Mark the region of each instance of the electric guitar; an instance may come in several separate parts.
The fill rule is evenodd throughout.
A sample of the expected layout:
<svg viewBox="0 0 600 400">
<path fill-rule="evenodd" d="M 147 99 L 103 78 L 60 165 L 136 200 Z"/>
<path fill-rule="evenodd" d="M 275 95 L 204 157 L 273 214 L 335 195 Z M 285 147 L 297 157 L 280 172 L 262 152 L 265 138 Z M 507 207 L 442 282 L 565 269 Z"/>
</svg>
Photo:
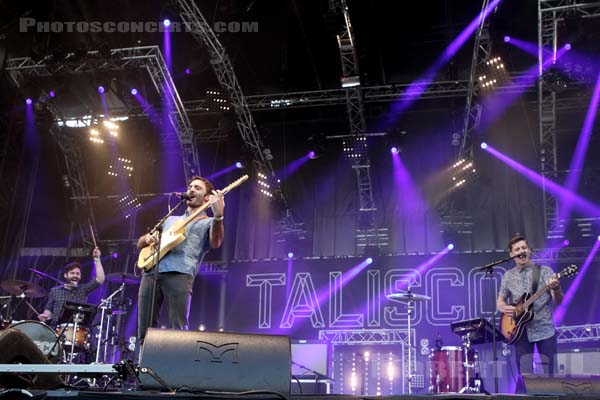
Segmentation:
<svg viewBox="0 0 600 400">
<path fill-rule="evenodd" d="M 160 244 L 160 251 L 155 244 L 142 248 L 138 257 L 137 266 L 143 270 L 149 270 L 155 266 L 165 256 L 174 248 L 181 244 L 185 239 L 185 230 L 186 226 L 207 209 L 212 203 L 206 202 L 184 219 L 179 220 L 162 233 Z M 231 190 L 239 185 L 248 179 L 248 175 L 244 175 L 220 191 L 224 196 Z"/>
<path fill-rule="evenodd" d="M 515 308 L 514 315 L 502 314 L 500 322 L 500 331 L 504 337 L 505 343 L 512 344 L 519 340 L 523 333 L 526 325 L 528 323 L 533 319 L 534 315 L 532 307 L 533 303 L 544 293 L 551 288 L 548 284 L 532 296 L 528 293 L 524 293 L 516 304 L 512 304 Z M 559 272 L 555 276 L 559 279 L 563 277 L 570 277 L 576 274 L 578 270 L 577 265 L 570 265 Z"/>
</svg>

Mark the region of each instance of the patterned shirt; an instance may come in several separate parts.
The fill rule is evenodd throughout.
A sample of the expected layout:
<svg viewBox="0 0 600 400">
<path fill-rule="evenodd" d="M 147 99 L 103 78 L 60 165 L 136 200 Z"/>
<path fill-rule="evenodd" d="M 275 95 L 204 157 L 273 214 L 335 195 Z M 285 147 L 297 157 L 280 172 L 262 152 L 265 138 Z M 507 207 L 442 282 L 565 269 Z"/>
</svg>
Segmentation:
<svg viewBox="0 0 600 400">
<path fill-rule="evenodd" d="M 554 307 L 554 303 L 548 290 L 533 303 L 532 308 L 534 315 L 533 319 L 526 325 L 527 337 L 530 342 L 535 342 L 552 337 L 555 333 L 555 329 L 552 314 Z M 532 284 L 534 265 L 532 262 L 524 268 L 515 267 L 509 270 L 503 275 L 500 288 L 500 292 L 504 297 L 507 304 L 516 303 L 524 293 L 529 293 L 533 296 L 532 289 Z M 553 270 L 547 266 L 540 266 L 540 277 L 536 292 L 544 288 L 546 281 L 554 276 Z"/>
<path fill-rule="evenodd" d="M 180 244 L 174 248 L 163 258 L 159 261 L 159 272 L 178 272 L 187 274 L 195 277 L 199 266 L 205 255 L 210 249 L 209 233 L 214 219 L 209 217 L 190 222 L 186 227 L 185 240 Z M 187 210 L 185 215 L 179 216 L 172 216 L 167 219 L 164 224 L 163 231 L 167 231 L 176 221 L 186 218 L 188 214 Z"/>
<path fill-rule="evenodd" d="M 60 318 L 63 307 L 67 301 L 82 303 L 86 303 L 90 293 L 100 286 L 100 283 L 95 279 L 94 279 L 87 283 L 76 286 L 78 287 L 67 289 L 62 285 L 51 288 L 49 292 L 48 301 L 46 304 L 45 309 L 52 311 L 52 317 L 49 323 L 53 326 L 55 326 Z"/>
</svg>

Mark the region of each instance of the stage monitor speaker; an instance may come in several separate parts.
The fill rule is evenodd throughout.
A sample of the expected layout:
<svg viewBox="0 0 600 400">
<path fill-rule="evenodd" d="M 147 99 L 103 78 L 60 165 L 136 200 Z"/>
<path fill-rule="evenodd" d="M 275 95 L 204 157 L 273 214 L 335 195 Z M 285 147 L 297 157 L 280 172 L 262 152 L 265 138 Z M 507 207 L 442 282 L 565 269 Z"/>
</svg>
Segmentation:
<svg viewBox="0 0 600 400">
<path fill-rule="evenodd" d="M 583 376 L 545 377 L 534 375 L 530 375 L 524 374 L 523 376 L 526 388 L 527 394 L 537 394 L 541 395 L 550 394 L 575 395 L 600 395 L 600 376 L 596 375 Z"/>
<path fill-rule="evenodd" d="M 5 330 L 0 331 L 0 364 L 50 364 L 49 360 L 28 335 L 17 329 L 10 328 Z M 0 374 L 0 387 L 39 390 L 44 390 L 57 389 L 65 385 L 59 376 L 49 375 L 36 375 L 34 374 L 28 375 Z"/>
<path fill-rule="evenodd" d="M 289 394 L 291 376 L 290 369 L 291 357 L 289 336 L 263 335 L 155 329 L 150 328 L 145 338 L 140 357 L 140 389 L 164 389 L 161 379 L 170 389 L 176 389 L 184 386 L 193 390 L 232 391 L 265 390 Z"/>
</svg>

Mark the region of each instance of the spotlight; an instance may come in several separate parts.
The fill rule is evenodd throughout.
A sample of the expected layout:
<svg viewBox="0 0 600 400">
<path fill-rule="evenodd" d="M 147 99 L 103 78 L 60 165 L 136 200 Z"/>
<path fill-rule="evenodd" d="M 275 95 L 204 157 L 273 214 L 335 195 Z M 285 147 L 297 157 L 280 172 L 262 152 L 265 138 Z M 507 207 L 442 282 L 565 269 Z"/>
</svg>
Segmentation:
<svg viewBox="0 0 600 400">
<path fill-rule="evenodd" d="M 600 241 L 600 234 L 597 238 L 598 241 Z"/>
<path fill-rule="evenodd" d="M 49 93 L 49 97 L 54 98 L 55 96 L 55 92 L 52 90 L 50 90 Z"/>
<path fill-rule="evenodd" d="M 131 92 L 131 94 L 135 96 L 135 95 L 139 94 L 138 93 L 137 89 L 133 88 L 132 88 L 130 92 Z"/>
<path fill-rule="evenodd" d="M 31 98 L 27 98 L 25 101 L 27 105 L 31 105 L 32 104 L 32 100 Z"/>
<path fill-rule="evenodd" d="M 570 241 L 567 239 L 566 238 L 563 242 L 563 246 L 565 246 L 565 247 L 570 245 Z"/>
<path fill-rule="evenodd" d="M 168 19 L 164 19 L 163 24 L 165 27 L 169 27 L 171 25 L 171 21 Z"/>
<path fill-rule="evenodd" d="M 188 75 L 192 74 L 191 73 L 191 72 L 190 68 L 186 68 L 185 70 L 185 74 Z"/>
<path fill-rule="evenodd" d="M 373 262 L 373 258 L 369 257 L 366 259 L 366 263 L 368 264 L 372 264 Z"/>
<path fill-rule="evenodd" d="M 394 146 L 392 148 L 391 146 L 390 152 L 393 154 L 398 154 L 399 152 L 399 151 L 398 147 Z"/>
<path fill-rule="evenodd" d="M 505 43 L 509 43 L 511 39 L 510 36 L 506 35 L 505 37 L 504 35 L 504 41 Z"/>
<path fill-rule="evenodd" d="M 482 142 L 480 145 L 480 146 L 482 149 L 486 149 L 487 148 L 487 144 L 486 142 Z"/>
<path fill-rule="evenodd" d="M 315 159 L 316 157 L 316 155 L 314 151 L 310 151 L 308 154 L 308 157 L 311 159 Z"/>
<path fill-rule="evenodd" d="M 293 252 L 289 252 L 288 254 L 288 258 L 290 258 L 290 259 L 294 257 L 294 253 Z"/>
<path fill-rule="evenodd" d="M 240 169 L 244 168 L 243 167 L 242 163 L 238 161 L 238 162 L 235 163 L 236 168 Z"/>
<path fill-rule="evenodd" d="M 119 257 L 119 253 L 117 252 L 113 252 L 112 255 L 113 258 L 116 259 Z"/>
<path fill-rule="evenodd" d="M 454 244 L 451 243 L 447 245 L 448 250 L 453 250 L 454 248 Z"/>
<path fill-rule="evenodd" d="M 97 91 L 102 94 L 105 92 L 105 88 L 102 86 L 98 86 Z"/>
<path fill-rule="evenodd" d="M 566 43 L 568 44 L 565 44 L 564 48 L 568 51 L 569 49 L 570 51 L 572 47 L 570 43 Z"/>
</svg>

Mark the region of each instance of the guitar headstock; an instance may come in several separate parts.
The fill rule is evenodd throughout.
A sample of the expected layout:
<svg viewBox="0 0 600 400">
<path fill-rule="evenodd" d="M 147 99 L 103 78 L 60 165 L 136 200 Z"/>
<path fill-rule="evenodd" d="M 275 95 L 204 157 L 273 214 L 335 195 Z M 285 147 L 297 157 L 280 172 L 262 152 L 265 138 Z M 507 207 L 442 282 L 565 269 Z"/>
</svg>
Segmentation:
<svg viewBox="0 0 600 400">
<path fill-rule="evenodd" d="M 230 184 L 221 190 L 222 194 L 226 194 L 227 193 L 231 190 L 247 180 L 249 176 L 246 174 L 239 178 L 235 181 Z"/>
<path fill-rule="evenodd" d="M 571 277 L 577 274 L 578 272 L 578 266 L 574 264 L 572 264 L 562 269 L 558 274 L 559 277 Z"/>
</svg>

